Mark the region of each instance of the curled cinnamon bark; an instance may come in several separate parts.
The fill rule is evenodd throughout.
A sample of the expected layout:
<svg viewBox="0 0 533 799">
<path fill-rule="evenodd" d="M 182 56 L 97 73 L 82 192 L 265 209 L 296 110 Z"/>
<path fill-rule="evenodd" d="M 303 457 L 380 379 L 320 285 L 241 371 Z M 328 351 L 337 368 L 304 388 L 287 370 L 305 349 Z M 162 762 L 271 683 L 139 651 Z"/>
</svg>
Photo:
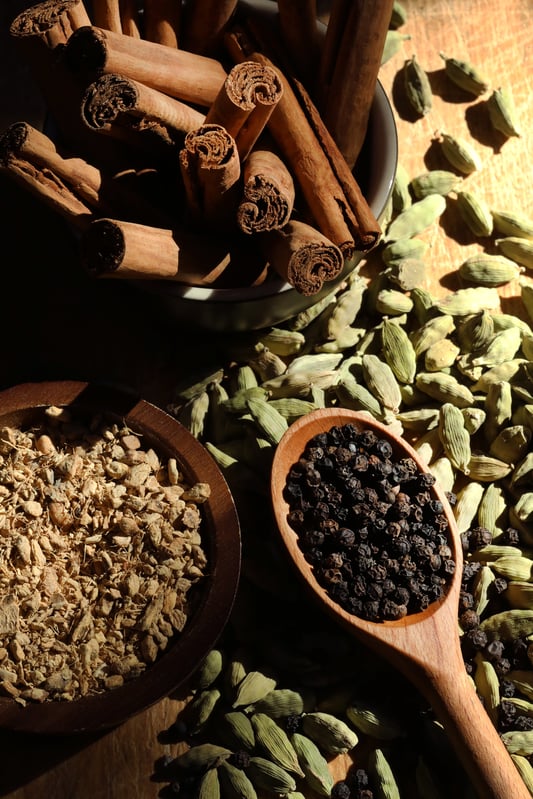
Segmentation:
<svg viewBox="0 0 533 799">
<path fill-rule="evenodd" d="M 272 150 L 256 149 L 251 152 L 243 167 L 243 196 L 237 210 L 237 222 L 240 229 L 247 234 L 265 232 L 283 227 L 289 220 L 294 206 L 295 190 L 292 176 L 282 160 Z"/>
<path fill-rule="evenodd" d="M 321 289 L 324 283 L 335 279 L 341 272 L 344 262 L 341 250 L 313 227 L 300 221 L 291 220 L 283 229 L 269 232 L 261 236 L 262 247 L 269 261 L 270 266 L 287 282 L 302 294 L 307 296 L 315 294 Z"/>
<path fill-rule="evenodd" d="M 185 102 L 208 108 L 214 101 L 226 77 L 226 71 L 218 60 L 142 39 L 137 39 L 93 26 L 85 26 L 75 31 L 66 44 L 64 51 L 64 61 L 73 72 L 92 80 L 103 72 L 120 74 Z"/>
<path fill-rule="evenodd" d="M 329 34 L 332 41 L 328 42 L 328 31 L 326 35 L 326 50 L 328 62 L 323 71 L 319 108 L 323 119 L 349 166 L 353 168 L 360 152 L 366 135 L 370 110 L 374 95 L 387 31 L 390 21 L 394 0 L 375 0 L 371 3 L 361 0 L 352 0 L 348 3 L 338 2 L 332 6 L 331 28 Z"/>
<path fill-rule="evenodd" d="M 10 28 L 10 35 L 24 40 L 37 39 L 48 48 L 53 48 L 59 44 L 64 44 L 77 28 L 90 24 L 90 20 L 82 0 L 43 0 L 45 1 L 32 6 L 18 14 L 12 22 Z"/>
<path fill-rule="evenodd" d="M 183 19 L 183 46 L 191 52 L 210 55 L 215 52 L 228 23 L 232 17 L 237 6 L 237 0 L 189 0 L 185 8 Z"/>
<path fill-rule="evenodd" d="M 56 145 L 47 135 L 25 122 L 17 122 L 8 127 L 0 138 L 0 158 L 3 165 L 7 166 L 15 160 L 18 165 L 18 171 L 25 171 L 36 179 L 39 174 L 46 175 L 46 186 L 51 180 L 60 181 L 84 204 L 90 207 L 94 214 L 118 214 L 134 220 L 151 220 L 160 224 L 167 221 L 167 214 L 131 184 L 126 188 L 119 180 L 104 175 L 101 170 L 81 158 L 72 156 L 58 150 Z"/>
<path fill-rule="evenodd" d="M 30 161 L 18 151 L 17 142 L 18 137 L 15 131 L 10 130 L 0 137 L 0 172 L 4 173 L 7 177 L 20 185 L 40 201 L 67 220 L 76 228 L 84 229 L 93 217 L 93 213 L 89 204 L 80 199 L 68 185 L 54 172 Z M 44 144 L 43 149 L 48 146 Z"/>
<path fill-rule="evenodd" d="M 108 130 L 117 120 L 134 121 L 148 126 L 155 121 L 178 133 L 186 133 L 199 127 L 205 120 L 205 115 L 189 105 L 138 82 L 114 73 L 108 73 L 101 76 L 86 89 L 81 106 L 82 116 L 87 125 L 96 130 Z"/>
<path fill-rule="evenodd" d="M 119 33 L 122 33 L 122 25 L 119 0 L 92 0 L 92 19 L 94 24 L 105 29 Z"/>
<path fill-rule="evenodd" d="M 222 125 L 235 140 L 240 158 L 244 161 L 264 129 L 275 107 L 281 98 L 283 91 L 282 82 L 277 72 L 273 67 L 250 60 L 239 63 L 231 69 L 207 114 L 205 123 Z"/>
<path fill-rule="evenodd" d="M 22 55 L 41 90 L 50 116 L 63 139 L 68 142 L 71 149 L 98 166 L 104 166 L 112 170 L 122 168 L 130 155 L 111 141 L 104 142 L 83 124 L 79 111 L 83 90 L 78 81 L 66 67 L 62 57 L 66 44 L 81 22 L 82 28 L 89 22 L 82 0 L 47 0 L 20 13 L 13 21 L 10 27 L 10 36 Z"/>
<path fill-rule="evenodd" d="M 238 200 L 238 183 L 241 171 L 239 158 L 234 139 L 221 125 L 205 124 L 196 130 L 186 135 L 183 147 L 179 155 L 179 161 L 189 207 L 193 221 L 202 223 L 206 221 L 217 227 L 234 224 L 235 212 Z"/>
<path fill-rule="evenodd" d="M 307 88 L 311 91 L 314 85 L 316 74 L 316 67 L 319 62 L 320 50 L 317 23 L 317 0 L 277 0 L 281 36 L 287 51 L 287 57 L 297 75 Z"/>
<path fill-rule="evenodd" d="M 143 30 L 145 39 L 149 41 L 172 47 L 177 48 L 179 44 L 179 35 L 182 4 L 176 0 L 144 0 L 144 13 L 143 17 L 144 25 Z"/>
<path fill-rule="evenodd" d="M 231 257 L 225 242 L 207 240 L 205 236 L 194 235 L 185 230 L 165 229 L 108 218 L 101 218 L 91 222 L 80 239 L 81 264 L 93 277 L 100 277 L 143 280 L 171 280 L 191 285 L 212 285 L 230 265 Z"/>
</svg>

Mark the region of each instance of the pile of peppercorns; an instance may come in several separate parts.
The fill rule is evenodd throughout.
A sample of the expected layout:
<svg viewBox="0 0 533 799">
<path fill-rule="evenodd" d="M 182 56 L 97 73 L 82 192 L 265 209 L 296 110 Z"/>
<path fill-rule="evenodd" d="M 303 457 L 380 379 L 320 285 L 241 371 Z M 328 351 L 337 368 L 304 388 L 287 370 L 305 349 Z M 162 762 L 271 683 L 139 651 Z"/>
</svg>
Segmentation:
<svg viewBox="0 0 533 799">
<path fill-rule="evenodd" d="M 455 562 L 449 543 L 449 523 L 442 504 L 432 488 L 435 482 L 433 475 L 421 471 L 415 461 L 408 457 L 394 459 L 392 444 L 371 430 L 359 430 L 350 422 L 316 435 L 308 442 L 300 459 L 290 468 L 283 494 L 289 506 L 288 522 L 297 534 L 299 544 L 319 583 L 333 600 L 351 614 L 375 622 L 400 619 L 407 615 L 421 611 L 444 595 L 455 571 Z"/>
</svg>

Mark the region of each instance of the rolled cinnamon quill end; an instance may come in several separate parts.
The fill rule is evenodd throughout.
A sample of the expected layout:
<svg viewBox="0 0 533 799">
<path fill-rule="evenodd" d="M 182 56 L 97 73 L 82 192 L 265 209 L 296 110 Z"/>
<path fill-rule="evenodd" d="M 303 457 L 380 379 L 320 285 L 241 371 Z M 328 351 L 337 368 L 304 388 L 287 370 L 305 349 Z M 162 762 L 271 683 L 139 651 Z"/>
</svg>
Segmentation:
<svg viewBox="0 0 533 799">
<path fill-rule="evenodd" d="M 237 222 L 240 229 L 247 234 L 264 232 L 281 228 L 289 221 L 294 206 L 295 190 L 293 178 L 282 160 L 270 150 L 253 150 L 243 166 L 243 195 L 237 210 Z"/>
<path fill-rule="evenodd" d="M 103 72 L 120 74 L 185 102 L 208 108 L 214 101 L 227 75 L 226 71 L 218 60 L 157 43 L 109 31 L 93 26 L 84 26 L 75 31 L 66 43 L 63 54 L 64 62 L 73 73 L 81 75 L 85 80 L 94 79 Z"/>
<path fill-rule="evenodd" d="M 83 232 L 80 242 L 81 264 L 90 275 L 100 278 L 116 278 L 142 280 L 171 280 L 191 285 L 210 285 L 224 273 L 231 261 L 231 256 L 225 243 L 210 241 L 184 230 L 172 230 L 107 218 L 100 218 L 92 222 Z"/>
<path fill-rule="evenodd" d="M 283 229 L 269 232 L 261 236 L 262 246 L 271 267 L 284 279 L 300 293 L 307 296 L 315 294 L 321 289 L 324 283 L 335 279 L 342 271 L 344 260 L 341 250 L 312 226 L 292 219 Z"/>
<path fill-rule="evenodd" d="M 188 105 L 159 91 L 146 86 L 139 82 L 114 73 L 102 75 L 87 88 L 82 99 L 82 118 L 91 129 L 107 131 L 115 122 L 127 119 L 143 120 L 150 125 L 155 121 L 179 133 L 186 133 L 199 127 L 205 121 L 205 115 Z"/>
<path fill-rule="evenodd" d="M 223 226 L 231 223 L 235 218 L 235 213 L 238 201 L 238 183 L 241 172 L 239 157 L 234 139 L 221 125 L 205 124 L 195 131 L 188 133 L 185 138 L 184 145 L 179 155 L 179 162 L 189 208 L 193 220 L 200 223 L 207 221 L 216 226 Z"/>
<path fill-rule="evenodd" d="M 140 224 L 102 218 L 92 222 L 81 238 L 80 247 L 82 266 L 93 276 L 112 276 L 136 278 L 164 278 L 175 277 L 178 271 L 179 249 L 173 238 L 172 230 L 152 227 Z"/>
<path fill-rule="evenodd" d="M 246 158 L 265 127 L 275 107 L 281 98 L 283 91 L 283 86 L 278 73 L 274 67 L 249 60 L 240 63 L 232 67 L 206 117 L 206 122 L 221 125 L 235 138 L 241 161 Z"/>
<path fill-rule="evenodd" d="M 18 14 L 12 22 L 10 28 L 10 35 L 19 39 L 39 39 L 47 46 L 53 49 L 57 44 L 65 44 L 75 30 L 83 26 L 90 25 L 90 20 L 82 0 L 45 0 L 45 1 L 32 6 Z"/>
</svg>

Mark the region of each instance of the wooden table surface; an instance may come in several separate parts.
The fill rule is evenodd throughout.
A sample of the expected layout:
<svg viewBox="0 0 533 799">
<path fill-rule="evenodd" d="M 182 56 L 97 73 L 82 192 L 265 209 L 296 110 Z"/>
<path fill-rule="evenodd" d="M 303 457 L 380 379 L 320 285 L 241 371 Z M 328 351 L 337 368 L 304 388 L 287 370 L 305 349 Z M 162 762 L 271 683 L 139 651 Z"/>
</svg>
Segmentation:
<svg viewBox="0 0 533 799">
<path fill-rule="evenodd" d="M 403 44 L 403 50 L 381 68 L 380 78 L 394 106 L 398 130 L 400 162 L 412 177 L 430 168 L 446 168 L 431 140 L 439 129 L 471 139 L 481 156 L 484 168 L 464 181 L 469 188 L 485 198 L 493 208 L 518 211 L 533 218 L 533 194 L 531 190 L 532 139 L 533 53 L 530 34 L 533 15 L 533 0 L 509 0 L 505 4 L 491 0 L 403 0 L 408 17 L 402 30 L 412 37 Z M 0 184 L 0 227 L 4 250 L 2 261 L 2 287 L 0 385 L 5 387 L 19 381 L 58 378 L 105 379 L 141 390 L 147 398 L 163 406 L 172 399 L 173 384 L 193 365 L 189 356 L 188 335 L 142 304 L 137 295 L 111 283 L 97 287 L 77 279 L 73 247 L 59 220 L 42 211 L 21 192 L 3 180 Z M 174 721 L 180 702 L 168 698 L 112 732 L 89 739 L 27 739 L 1 733 L 0 796 L 19 799 L 155 799 L 161 787 L 152 777 L 157 759 L 175 750 L 160 734 Z M 511 89 L 522 124 L 523 136 L 506 140 L 489 128 L 483 98 L 469 99 L 446 80 L 439 51 L 469 60 L 485 73 L 493 88 L 504 87 Z M 432 246 L 425 259 L 432 266 L 426 284 L 435 294 L 459 287 L 455 271 L 465 257 L 481 248 L 450 209 L 425 236 Z M 19 119 L 38 120 L 42 111 L 25 66 L 17 61 L 8 44 L 2 44 L 1 127 Z M 434 109 L 425 117 L 413 122 L 405 108 L 397 77 L 405 59 L 414 53 L 429 75 L 434 93 Z M 502 289 L 507 311 L 522 312 L 515 285 Z M 22 3 L 9 0 L 0 11 L 3 43 L 6 23 Z M 218 346 L 205 336 L 205 358 L 216 360 Z M 198 332 L 195 344 L 201 345 L 202 334 Z"/>
</svg>

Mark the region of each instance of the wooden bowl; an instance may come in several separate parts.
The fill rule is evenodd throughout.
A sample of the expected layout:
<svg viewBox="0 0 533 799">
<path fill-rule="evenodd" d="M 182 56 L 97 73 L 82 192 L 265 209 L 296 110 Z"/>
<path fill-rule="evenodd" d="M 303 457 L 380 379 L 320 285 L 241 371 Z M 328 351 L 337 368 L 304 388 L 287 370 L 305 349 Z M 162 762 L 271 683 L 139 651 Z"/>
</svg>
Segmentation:
<svg viewBox="0 0 533 799">
<path fill-rule="evenodd" d="M 94 732 L 115 726 L 167 696 L 187 681 L 221 634 L 232 608 L 240 576 L 241 546 L 239 521 L 230 491 L 217 465 L 205 449 L 184 426 L 155 406 L 122 390 L 75 381 L 56 381 L 23 384 L 0 391 L 0 426 L 25 427 L 39 420 L 48 406 L 65 407 L 87 415 L 102 413 L 112 421 L 123 422 L 142 437 L 143 447 L 151 447 L 163 458 L 174 458 L 188 483 L 205 482 L 210 485 L 211 495 L 200 507 L 202 516 L 202 545 L 208 561 L 207 574 L 194 587 L 194 608 L 183 629 L 159 658 L 140 675 L 118 687 L 77 699 L 27 703 L 24 707 L 11 698 L 0 698 L 0 728 L 32 733 L 65 734 L 76 732 Z"/>
</svg>

